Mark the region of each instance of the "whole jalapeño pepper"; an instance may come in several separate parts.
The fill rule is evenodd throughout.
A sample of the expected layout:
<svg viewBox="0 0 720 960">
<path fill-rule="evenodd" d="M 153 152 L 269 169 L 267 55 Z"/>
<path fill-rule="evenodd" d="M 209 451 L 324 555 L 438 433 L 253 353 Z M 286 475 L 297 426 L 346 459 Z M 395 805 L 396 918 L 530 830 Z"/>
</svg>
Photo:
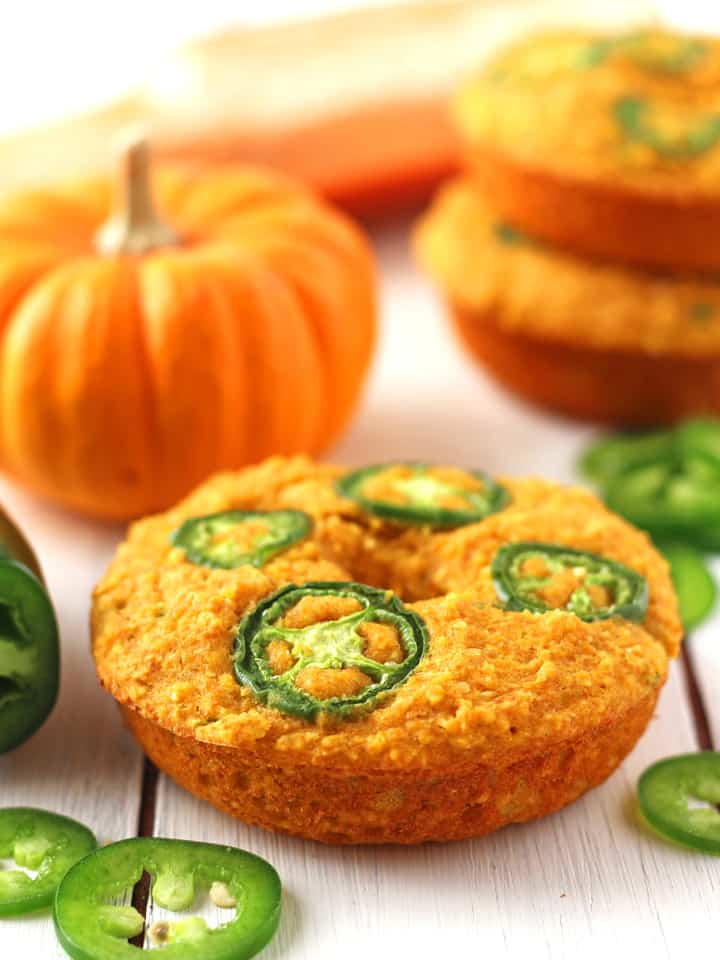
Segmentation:
<svg viewBox="0 0 720 960">
<path fill-rule="evenodd" d="M 0 754 L 21 744 L 42 725 L 54 706 L 59 684 L 59 651 L 56 619 L 36 558 L 25 538 L 0 510 Z"/>
</svg>

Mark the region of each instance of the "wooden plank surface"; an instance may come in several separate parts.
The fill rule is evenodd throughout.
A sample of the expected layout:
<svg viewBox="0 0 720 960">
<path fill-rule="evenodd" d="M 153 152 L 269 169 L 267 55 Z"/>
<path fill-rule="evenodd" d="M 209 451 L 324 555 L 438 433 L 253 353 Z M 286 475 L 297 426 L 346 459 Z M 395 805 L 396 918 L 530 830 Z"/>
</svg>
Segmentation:
<svg viewBox="0 0 720 960">
<path fill-rule="evenodd" d="M 160 835 L 237 844 L 267 857 L 278 868 L 286 888 L 280 933 L 262 956 L 290 960 L 397 955 L 412 950 L 414 957 L 436 956 L 443 951 L 476 950 L 494 958 L 604 956 L 642 951 L 657 957 L 678 958 L 694 940 L 699 947 L 714 941 L 716 905 L 720 894 L 720 861 L 678 849 L 651 836 L 638 822 L 633 803 L 634 781 L 647 764 L 662 756 L 698 748 L 683 664 L 677 664 L 647 734 L 628 760 L 607 783 L 558 815 L 475 841 L 413 848 L 334 848 L 266 833 L 234 821 L 159 777 L 153 830 Z M 386 458 L 421 456 L 484 467 L 492 473 L 541 474 L 563 481 L 573 479 L 575 457 L 593 431 L 533 411 L 498 391 L 468 360 L 449 334 L 442 305 L 411 265 L 404 226 L 377 236 L 383 267 L 384 324 L 379 355 L 365 404 L 352 430 L 330 458 L 350 464 Z M 72 814 L 95 828 L 102 840 L 135 834 L 138 821 L 141 770 L 138 754 L 122 730 L 112 701 L 97 689 L 87 645 L 88 593 L 107 561 L 120 531 L 91 524 L 35 502 L 3 485 L 0 492 L 37 545 L 61 619 L 64 650 L 63 697 L 49 725 L 24 748 L 0 760 L 0 803 L 31 803 Z M 47 916 L 1 924 L 0 956 L 58 957 Z M 705 696 L 717 698 L 720 674 L 712 639 L 720 624 L 717 617 L 693 639 L 698 682 Z M 206 914 L 216 922 L 222 913 L 212 908 Z M 716 737 L 720 718 L 712 704 Z"/>
</svg>

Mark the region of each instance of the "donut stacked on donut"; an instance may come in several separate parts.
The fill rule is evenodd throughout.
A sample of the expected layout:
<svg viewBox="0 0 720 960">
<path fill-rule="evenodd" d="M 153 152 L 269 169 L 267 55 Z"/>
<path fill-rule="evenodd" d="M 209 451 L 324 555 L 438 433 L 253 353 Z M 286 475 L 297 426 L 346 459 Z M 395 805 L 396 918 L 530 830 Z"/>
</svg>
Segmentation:
<svg viewBox="0 0 720 960">
<path fill-rule="evenodd" d="M 152 760 L 184 787 L 246 822 L 331 843 L 411 843 L 473 836 L 557 810 L 606 778 L 632 747 L 650 718 L 681 633 L 668 567 L 645 536 L 608 511 L 588 492 L 535 480 L 494 480 L 481 473 L 424 464 L 395 464 L 349 472 L 302 458 L 274 459 L 239 473 L 216 476 L 173 510 L 135 523 L 94 595 L 93 646 L 100 680 L 122 706 L 126 721 Z"/>
<path fill-rule="evenodd" d="M 502 53 L 459 91 L 454 104 L 455 119 L 465 144 L 467 171 L 464 181 L 445 190 L 418 231 L 419 258 L 445 291 L 463 337 L 477 356 L 499 380 L 528 399 L 568 414 L 616 423 L 641 424 L 671 420 L 693 412 L 720 412 L 720 156 L 720 41 L 650 30 L 604 35 L 567 31 L 530 37 Z"/>
</svg>

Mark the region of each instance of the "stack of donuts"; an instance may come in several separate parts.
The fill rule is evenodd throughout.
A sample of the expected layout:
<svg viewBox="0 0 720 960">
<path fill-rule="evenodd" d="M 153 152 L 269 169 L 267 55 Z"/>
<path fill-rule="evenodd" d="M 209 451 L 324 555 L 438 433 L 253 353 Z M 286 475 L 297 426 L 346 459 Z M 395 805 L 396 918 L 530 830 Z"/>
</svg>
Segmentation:
<svg viewBox="0 0 720 960">
<path fill-rule="evenodd" d="M 571 416 L 626 425 L 671 421 L 695 412 L 720 412 L 720 40 L 654 30 L 608 35 L 564 31 L 530 37 L 503 52 L 466 83 L 454 100 L 454 118 L 465 145 L 465 175 L 444 187 L 416 230 L 416 247 L 421 262 L 444 292 L 460 334 L 476 357 L 505 385 L 529 401 Z"/>
</svg>

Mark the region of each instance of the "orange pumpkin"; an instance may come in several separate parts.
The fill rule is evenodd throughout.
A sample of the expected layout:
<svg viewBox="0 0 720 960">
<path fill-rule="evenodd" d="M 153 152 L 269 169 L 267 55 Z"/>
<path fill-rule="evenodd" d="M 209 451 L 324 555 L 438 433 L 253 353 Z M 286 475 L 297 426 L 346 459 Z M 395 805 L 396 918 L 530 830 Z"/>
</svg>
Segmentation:
<svg viewBox="0 0 720 960">
<path fill-rule="evenodd" d="M 254 168 L 195 175 L 165 172 L 154 180 L 156 195 L 167 221 L 157 218 L 150 195 L 146 146 L 140 142 L 127 151 L 112 216 L 105 224 L 113 193 L 108 182 L 86 182 L 62 190 L 21 194 L 0 204 L 0 466 L 21 483 L 61 503 L 96 516 L 124 519 L 168 506 L 215 469 L 238 467 L 273 453 L 316 452 L 327 446 L 345 425 L 356 402 L 372 351 L 375 317 L 374 271 L 367 243 L 355 226 L 292 182 Z"/>
</svg>

